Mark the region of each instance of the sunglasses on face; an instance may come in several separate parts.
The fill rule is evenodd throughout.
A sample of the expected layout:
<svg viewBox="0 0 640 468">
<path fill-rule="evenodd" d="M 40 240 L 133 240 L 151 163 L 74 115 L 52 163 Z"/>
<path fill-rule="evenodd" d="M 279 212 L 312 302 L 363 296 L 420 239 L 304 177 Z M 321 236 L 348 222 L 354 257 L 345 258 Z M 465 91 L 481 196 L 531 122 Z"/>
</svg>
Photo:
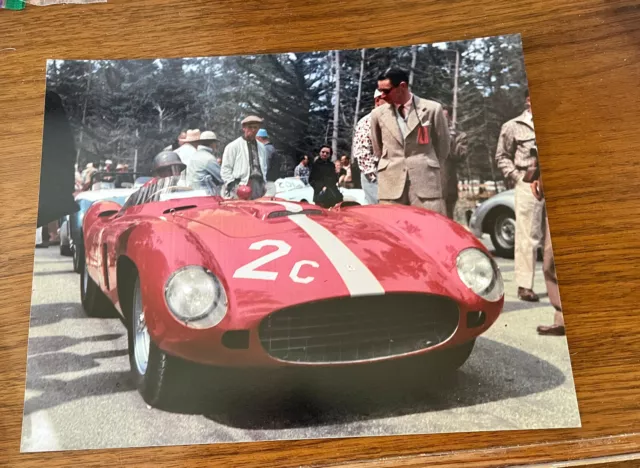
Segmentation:
<svg viewBox="0 0 640 468">
<path fill-rule="evenodd" d="M 383 89 L 380 88 L 377 90 L 385 95 L 388 95 L 396 88 L 394 87 L 390 88 Z"/>
</svg>

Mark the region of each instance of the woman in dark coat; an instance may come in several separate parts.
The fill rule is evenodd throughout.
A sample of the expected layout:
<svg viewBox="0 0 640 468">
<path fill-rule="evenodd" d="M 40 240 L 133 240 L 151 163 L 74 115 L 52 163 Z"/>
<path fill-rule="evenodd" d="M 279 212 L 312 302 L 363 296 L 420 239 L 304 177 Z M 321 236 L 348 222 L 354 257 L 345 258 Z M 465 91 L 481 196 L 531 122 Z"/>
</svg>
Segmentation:
<svg viewBox="0 0 640 468">
<path fill-rule="evenodd" d="M 311 168 L 309 183 L 314 188 L 314 203 L 327 208 L 331 207 L 342 200 L 342 195 L 337 187 L 338 177 L 336 172 L 334 163 L 331 161 L 332 151 L 331 147 L 325 145 L 320 148 L 320 156 Z"/>
</svg>

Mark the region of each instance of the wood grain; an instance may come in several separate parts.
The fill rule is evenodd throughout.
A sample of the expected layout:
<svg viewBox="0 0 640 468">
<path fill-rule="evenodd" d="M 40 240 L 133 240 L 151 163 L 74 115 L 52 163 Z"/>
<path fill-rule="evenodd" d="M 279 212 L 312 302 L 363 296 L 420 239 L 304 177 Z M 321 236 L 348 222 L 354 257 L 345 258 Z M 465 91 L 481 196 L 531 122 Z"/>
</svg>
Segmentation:
<svg viewBox="0 0 640 468">
<path fill-rule="evenodd" d="M 172 0 L 111 0 L 106 4 L 29 8 L 20 12 L 0 11 L 0 196 L 1 215 L 0 242 L 0 371 L 2 402 L 0 406 L 0 464 L 13 467 L 58 466 L 273 466 L 327 465 L 349 463 L 353 466 L 461 466 L 486 467 L 640 453 L 640 322 L 637 310 L 640 269 L 640 132 L 640 7 L 635 0 L 514 1 L 436 0 L 321 1 L 194 0 L 179 3 Z M 522 32 L 556 258 L 583 428 L 575 429 L 263 443 L 30 454 L 19 455 L 34 237 L 41 144 L 45 63 L 46 58 L 130 58 L 171 57 L 385 46 L 458 39 Z"/>
</svg>

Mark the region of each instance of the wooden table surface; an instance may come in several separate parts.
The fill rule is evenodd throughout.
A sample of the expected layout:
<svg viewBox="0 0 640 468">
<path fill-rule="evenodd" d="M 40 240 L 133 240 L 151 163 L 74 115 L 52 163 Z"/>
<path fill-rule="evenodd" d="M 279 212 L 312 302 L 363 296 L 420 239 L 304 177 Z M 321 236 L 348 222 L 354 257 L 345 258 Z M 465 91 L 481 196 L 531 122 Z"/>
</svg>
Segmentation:
<svg viewBox="0 0 640 468">
<path fill-rule="evenodd" d="M 20 12 L 0 11 L 0 336 L 0 395 L 0 466 L 100 466 L 285 466 L 343 464 L 350 466 L 459 466 L 488 467 L 559 460 L 574 460 L 640 452 L 640 315 L 638 308 L 640 285 L 640 93 L 640 4 L 635 0 L 489 0 L 380 0 L 374 1 L 198 0 L 111 0 L 106 4 L 32 7 Z M 172 57 L 387 46 L 450 40 L 522 32 L 561 291 L 568 330 L 568 337 L 583 427 L 579 429 L 495 432 L 283 442 L 27 454 L 19 454 L 39 174 L 46 58 L 86 59 Z"/>
</svg>

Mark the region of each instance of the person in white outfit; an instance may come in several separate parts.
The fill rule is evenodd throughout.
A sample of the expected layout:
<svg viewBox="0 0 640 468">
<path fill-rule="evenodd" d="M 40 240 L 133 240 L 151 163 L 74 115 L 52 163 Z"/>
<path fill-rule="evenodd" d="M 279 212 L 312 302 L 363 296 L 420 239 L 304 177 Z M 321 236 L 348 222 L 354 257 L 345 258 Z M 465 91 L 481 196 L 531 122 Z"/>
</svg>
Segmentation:
<svg viewBox="0 0 640 468">
<path fill-rule="evenodd" d="M 224 185 L 223 195 L 227 198 L 237 198 L 236 194 L 238 186 L 243 185 L 249 186 L 251 190 L 251 199 L 261 198 L 266 192 L 267 152 L 264 144 L 256 140 L 256 135 L 264 119 L 256 116 L 248 116 L 242 122 L 243 135 L 230 143 L 224 149 L 221 168 L 221 174 Z"/>
<path fill-rule="evenodd" d="M 219 195 L 223 182 L 220 174 L 221 170 L 220 165 L 215 157 L 215 152 L 218 143 L 218 139 L 213 131 L 205 131 L 201 134 L 200 139 L 197 143 L 197 150 L 191 158 L 186 170 L 186 176 L 187 184 L 194 189 L 202 189 L 206 190 L 212 195 Z"/>
<path fill-rule="evenodd" d="M 184 139 L 179 139 L 180 147 L 174 150 L 178 155 L 183 163 L 188 166 L 191 158 L 197 151 L 196 147 L 197 143 L 200 139 L 201 133 L 199 129 L 191 129 L 186 132 L 186 135 Z"/>
</svg>

